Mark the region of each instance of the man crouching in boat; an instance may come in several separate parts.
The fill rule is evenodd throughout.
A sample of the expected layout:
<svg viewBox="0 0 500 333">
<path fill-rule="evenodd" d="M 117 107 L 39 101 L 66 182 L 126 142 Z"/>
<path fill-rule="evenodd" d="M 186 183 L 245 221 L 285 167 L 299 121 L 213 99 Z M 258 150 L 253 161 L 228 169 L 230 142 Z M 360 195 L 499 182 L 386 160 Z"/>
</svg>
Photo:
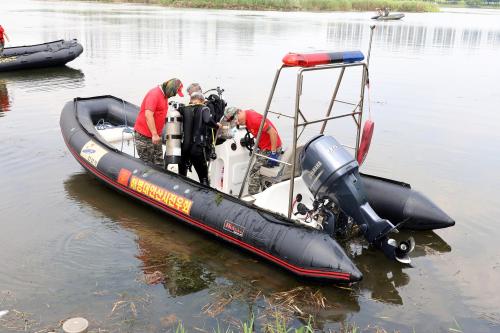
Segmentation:
<svg viewBox="0 0 500 333">
<path fill-rule="evenodd" d="M 184 136 L 182 144 L 182 158 L 179 167 L 179 174 L 186 176 L 188 167 L 192 164 L 196 170 L 200 183 L 209 186 L 208 171 L 208 167 L 207 163 L 208 159 L 207 152 L 210 144 L 209 137 L 209 128 L 219 128 L 221 125 L 213 119 L 210 113 L 210 109 L 205 104 L 205 98 L 201 92 L 191 92 L 190 104 L 179 110 L 183 116 L 183 130 Z"/>
<path fill-rule="evenodd" d="M 168 109 L 168 98 L 178 95 L 183 97 L 182 88 L 182 83 L 178 78 L 173 78 L 150 90 L 144 98 L 134 127 L 135 133 L 136 148 L 141 160 L 154 164 L 164 168 L 162 144 L 160 136 L 165 124 L 165 119 Z"/>
<path fill-rule="evenodd" d="M 266 118 L 259 144 L 256 150 L 258 154 L 267 156 L 279 161 L 282 145 L 280 137 L 273 123 L 268 119 Z M 238 125 L 245 125 L 247 130 L 256 138 L 257 136 L 261 121 L 263 116 L 260 114 L 253 110 L 243 110 L 233 107 L 226 108 L 226 118 L 230 120 L 235 117 Z M 249 194 L 256 194 L 261 191 L 260 171 L 261 166 L 273 167 L 278 166 L 278 162 L 257 155 L 249 174 L 248 190 Z"/>
</svg>

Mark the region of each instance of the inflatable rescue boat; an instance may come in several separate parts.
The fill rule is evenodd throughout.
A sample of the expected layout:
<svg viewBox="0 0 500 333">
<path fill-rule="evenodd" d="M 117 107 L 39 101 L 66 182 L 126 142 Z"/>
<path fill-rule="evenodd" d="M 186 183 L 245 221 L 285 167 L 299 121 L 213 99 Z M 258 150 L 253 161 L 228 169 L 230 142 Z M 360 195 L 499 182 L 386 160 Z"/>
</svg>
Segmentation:
<svg viewBox="0 0 500 333">
<path fill-rule="evenodd" d="M 61 40 L 35 45 L 28 46 L 10 47 L 4 49 L 3 54 L 0 58 L 0 72 L 23 69 L 47 67 L 64 65 L 78 57 L 83 51 L 82 45 L 75 39 L 71 40 Z"/>
<path fill-rule="evenodd" d="M 413 190 L 405 183 L 359 173 L 359 166 L 366 155 L 370 140 L 360 135 L 365 86 L 368 79 L 368 69 L 362 53 L 357 51 L 309 54 L 287 54 L 276 74 L 263 117 L 259 133 L 253 139 L 243 127 L 236 127 L 231 119 L 220 119 L 223 126 L 217 134 L 218 140 L 209 168 L 210 187 L 200 184 L 194 170 L 185 177 L 178 174 L 175 163 L 161 168 L 139 160 L 132 131 L 140 107 L 113 96 L 76 98 L 65 105 L 61 113 L 60 124 L 64 140 L 75 159 L 91 174 L 114 189 L 191 225 L 253 253 L 299 276 L 342 283 L 356 282 L 362 278 L 362 274 L 351 259 L 351 254 L 342 247 L 342 240 L 354 234 L 362 235 L 370 245 L 380 250 L 389 258 L 408 265 L 415 243 L 413 239 L 397 241 L 392 236 L 400 229 L 426 230 L 450 227 L 456 222 L 425 196 Z M 278 161 L 279 167 L 260 167 L 262 192 L 251 195 L 247 192 L 248 174 L 258 152 L 251 147 L 258 146 L 264 122 L 267 117 L 281 71 L 287 69 L 298 70 L 296 106 L 291 117 L 293 121 L 293 138 Z M 325 117 L 310 120 L 306 108 L 300 106 L 303 73 L 320 70 L 341 70 L 331 103 Z M 300 144 L 299 139 L 300 128 L 315 123 L 326 122 L 345 117 L 354 119 L 357 128 L 353 153 L 333 137 L 327 134 L 324 125 L 319 133 Z M 346 70 L 359 70 L 362 82 L 359 100 L 354 102 L 352 112 L 332 114 L 343 75 Z M 182 123 L 176 106 L 170 105 L 166 120 L 167 137 L 164 146 L 165 161 L 178 161 Z"/>
</svg>

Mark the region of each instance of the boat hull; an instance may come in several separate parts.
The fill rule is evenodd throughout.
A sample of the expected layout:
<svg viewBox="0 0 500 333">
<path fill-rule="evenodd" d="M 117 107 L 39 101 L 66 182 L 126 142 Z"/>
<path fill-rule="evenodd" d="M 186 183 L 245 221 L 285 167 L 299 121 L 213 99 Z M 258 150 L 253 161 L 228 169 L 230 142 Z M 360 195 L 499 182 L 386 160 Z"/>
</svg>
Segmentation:
<svg viewBox="0 0 500 333">
<path fill-rule="evenodd" d="M 73 60 L 83 52 L 83 47 L 75 40 L 60 40 L 42 44 L 27 46 L 13 47 L 5 48 L 2 57 L 0 57 L 0 72 L 17 70 L 56 66 L 61 66 Z"/>
<path fill-rule="evenodd" d="M 138 107 L 111 96 L 103 96 L 85 99 L 77 99 L 66 104 L 61 114 L 60 124 L 63 137 L 71 153 L 84 168 L 100 180 L 118 191 L 211 234 L 274 263 L 301 277 L 330 281 L 338 283 L 349 283 L 361 280 L 362 275 L 338 243 L 323 232 L 296 226 L 287 218 L 262 209 L 209 187 L 204 186 L 190 179 L 145 163 L 121 152 L 104 141 L 95 129 L 95 123 L 102 119 L 115 125 L 133 125 L 138 111 Z"/>
<path fill-rule="evenodd" d="M 398 20 L 404 17 L 405 15 L 401 13 L 397 13 L 399 14 L 389 14 L 388 16 L 380 15 L 375 16 L 370 19 L 372 19 L 382 21 Z"/>
</svg>

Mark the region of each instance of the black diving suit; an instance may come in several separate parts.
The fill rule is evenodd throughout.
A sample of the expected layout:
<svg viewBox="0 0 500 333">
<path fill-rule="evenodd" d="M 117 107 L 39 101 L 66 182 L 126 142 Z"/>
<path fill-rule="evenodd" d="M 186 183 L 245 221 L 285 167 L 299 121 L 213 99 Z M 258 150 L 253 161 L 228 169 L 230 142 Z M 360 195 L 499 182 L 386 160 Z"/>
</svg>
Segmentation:
<svg viewBox="0 0 500 333">
<path fill-rule="evenodd" d="M 200 183 L 209 186 L 207 156 L 210 144 L 209 133 L 209 128 L 217 128 L 217 122 L 213 119 L 207 106 L 198 104 L 191 104 L 183 107 L 179 111 L 183 117 L 183 136 L 181 153 L 182 153 L 181 163 L 179 165 L 179 174 L 186 176 L 188 168 L 192 165 L 195 169 L 198 175 Z"/>
</svg>

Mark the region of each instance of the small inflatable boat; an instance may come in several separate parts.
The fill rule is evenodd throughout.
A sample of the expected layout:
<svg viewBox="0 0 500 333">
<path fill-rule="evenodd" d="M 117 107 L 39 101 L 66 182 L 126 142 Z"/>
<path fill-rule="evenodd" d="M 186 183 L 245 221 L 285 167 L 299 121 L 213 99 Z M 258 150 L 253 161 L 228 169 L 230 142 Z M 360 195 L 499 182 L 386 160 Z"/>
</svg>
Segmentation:
<svg viewBox="0 0 500 333">
<path fill-rule="evenodd" d="M 390 14 L 386 16 L 384 15 L 377 15 L 372 17 L 371 19 L 382 21 L 387 20 L 398 20 L 403 18 L 404 16 L 405 18 L 405 14 L 401 13 L 396 13 L 394 14 Z"/>
<path fill-rule="evenodd" d="M 37 45 L 13 47 L 5 48 L 3 54 L 0 58 L 0 72 L 16 70 L 56 66 L 64 65 L 78 57 L 83 51 L 82 45 L 78 43 L 76 39 L 71 40 L 60 40 Z"/>
</svg>

